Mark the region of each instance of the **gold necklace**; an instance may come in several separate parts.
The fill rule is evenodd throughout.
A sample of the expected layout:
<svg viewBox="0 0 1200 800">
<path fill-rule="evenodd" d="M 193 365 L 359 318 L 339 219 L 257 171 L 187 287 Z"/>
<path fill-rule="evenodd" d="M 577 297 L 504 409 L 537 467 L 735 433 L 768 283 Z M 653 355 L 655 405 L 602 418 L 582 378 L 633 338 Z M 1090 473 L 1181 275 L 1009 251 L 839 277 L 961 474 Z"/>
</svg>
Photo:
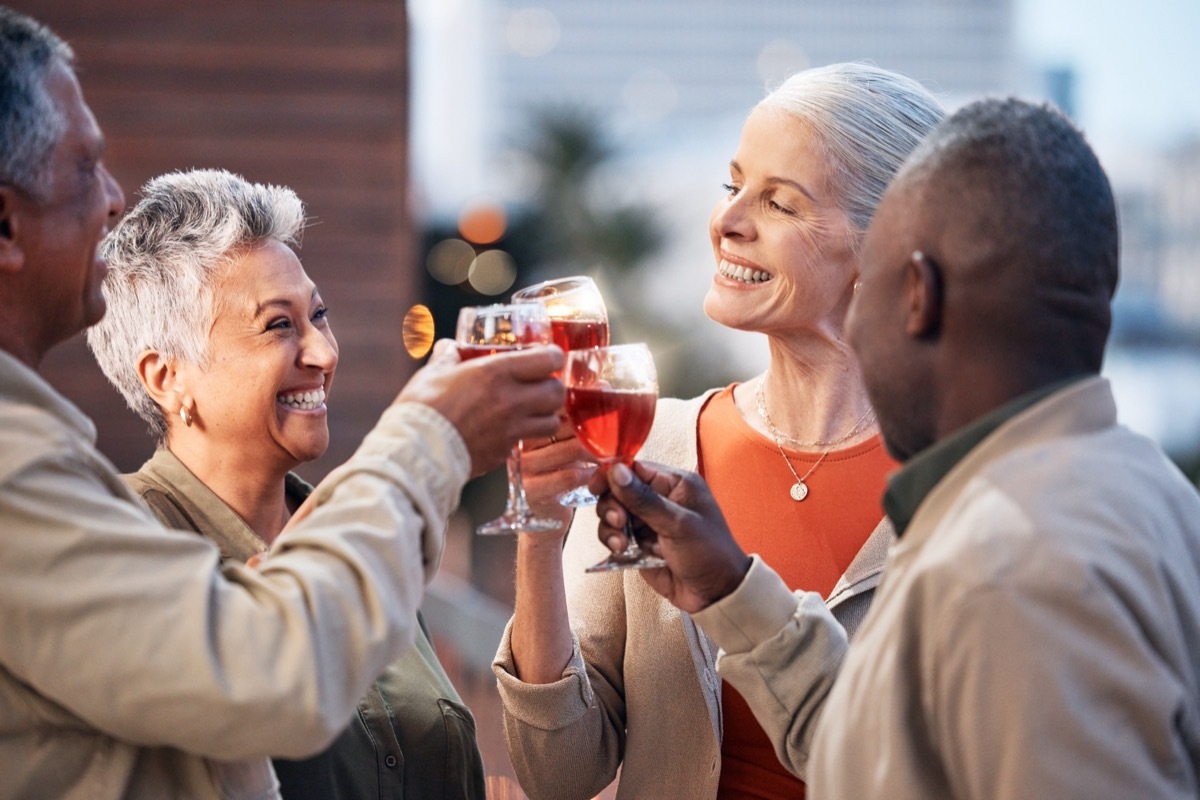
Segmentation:
<svg viewBox="0 0 1200 800">
<path fill-rule="evenodd" d="M 868 408 L 847 434 L 831 442 L 802 443 L 785 434 L 774 425 L 767 412 L 763 387 L 767 376 L 764 374 L 756 389 L 756 409 L 762 421 L 769 431 L 776 446 L 788 469 L 796 481 L 789 489 L 789 495 L 796 502 L 802 501 L 810 494 L 806 481 L 834 447 L 847 441 L 856 435 L 866 427 L 868 417 L 872 416 L 872 408 Z M 824 451 L 803 477 L 799 476 L 782 446 L 783 438 L 802 447 L 825 447 Z"/>
</svg>

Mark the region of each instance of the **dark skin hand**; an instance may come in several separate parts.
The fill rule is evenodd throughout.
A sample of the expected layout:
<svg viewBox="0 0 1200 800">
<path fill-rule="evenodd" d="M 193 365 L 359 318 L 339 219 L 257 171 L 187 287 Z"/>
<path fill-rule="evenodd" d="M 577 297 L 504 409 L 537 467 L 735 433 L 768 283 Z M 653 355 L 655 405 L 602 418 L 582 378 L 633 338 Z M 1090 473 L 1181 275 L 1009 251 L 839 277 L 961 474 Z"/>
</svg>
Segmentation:
<svg viewBox="0 0 1200 800">
<path fill-rule="evenodd" d="M 401 391 L 396 402 L 418 402 L 434 408 L 459 431 L 471 456 L 473 477 L 504 465 L 513 446 L 518 440 L 550 437 L 559 427 L 558 411 L 565 400 L 565 388 L 553 374 L 562 368 L 563 352 L 555 346 L 540 346 L 462 362 L 452 341 L 442 340 L 436 344 L 429 362 L 415 373 Z"/>
<path fill-rule="evenodd" d="M 628 516 L 632 513 L 634 533 L 642 547 L 667 561 L 668 567 L 640 570 L 643 577 L 652 588 L 681 610 L 694 613 L 727 596 L 740 585 L 752 561 L 734 540 L 715 500 L 703 479 L 697 474 L 656 464 L 635 462 L 632 469 L 620 464 L 595 472 L 589 488 L 601 498 L 596 509 L 600 519 L 598 536 L 614 552 L 621 552 L 627 544 L 623 526 Z"/>
</svg>

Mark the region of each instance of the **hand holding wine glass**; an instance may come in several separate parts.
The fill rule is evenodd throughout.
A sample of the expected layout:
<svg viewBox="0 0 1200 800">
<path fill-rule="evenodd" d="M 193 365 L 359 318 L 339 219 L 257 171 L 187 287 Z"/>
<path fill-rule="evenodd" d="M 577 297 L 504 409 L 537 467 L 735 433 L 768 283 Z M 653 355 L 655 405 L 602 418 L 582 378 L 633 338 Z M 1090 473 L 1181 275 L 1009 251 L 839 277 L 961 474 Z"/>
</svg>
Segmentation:
<svg viewBox="0 0 1200 800">
<path fill-rule="evenodd" d="M 658 391 L 655 366 L 648 346 L 639 343 L 572 351 L 567 357 L 564 379 L 567 389 L 566 409 L 580 442 L 603 464 L 631 463 L 648 435 L 653 421 Z M 622 553 L 612 555 L 600 563 L 588 568 L 589 572 L 631 568 L 651 568 L 665 566 L 665 561 L 642 551 L 633 535 L 632 527 L 627 519 L 626 532 L 629 547 Z"/>
<path fill-rule="evenodd" d="M 734 539 L 716 501 L 703 478 L 696 473 L 659 464 L 637 462 L 629 468 L 618 466 L 592 478 L 591 488 L 602 495 L 596 511 L 599 517 L 598 536 L 611 550 L 617 551 L 627 539 L 630 525 L 634 526 L 645 539 L 653 539 L 653 550 L 667 561 L 666 568 L 643 574 L 646 582 L 673 605 L 689 613 L 696 613 L 733 592 L 742 582 L 751 565 L 751 560 Z"/>
<path fill-rule="evenodd" d="M 512 297 L 512 303 L 541 303 L 550 317 L 554 341 L 565 353 L 586 348 L 607 346 L 609 342 L 609 328 L 607 311 L 602 297 L 594 281 L 587 276 L 573 276 L 541 282 L 516 292 Z M 557 498 L 562 505 L 573 507 L 593 505 L 597 499 L 587 490 L 586 480 L 577 483 Z M 575 466 L 592 468 L 594 464 L 583 462 Z"/>
<path fill-rule="evenodd" d="M 460 311 L 456 333 L 456 342 L 461 359 L 466 360 L 493 355 L 500 352 L 521 349 L 532 345 L 553 343 L 550 322 L 543 307 L 536 303 L 466 307 Z M 532 513 L 527 504 L 521 479 L 521 443 L 513 448 L 508 461 L 508 498 L 505 510 L 501 516 L 479 527 L 477 533 L 484 535 L 554 530 L 561 526 L 561 521 L 539 518 Z"/>
</svg>

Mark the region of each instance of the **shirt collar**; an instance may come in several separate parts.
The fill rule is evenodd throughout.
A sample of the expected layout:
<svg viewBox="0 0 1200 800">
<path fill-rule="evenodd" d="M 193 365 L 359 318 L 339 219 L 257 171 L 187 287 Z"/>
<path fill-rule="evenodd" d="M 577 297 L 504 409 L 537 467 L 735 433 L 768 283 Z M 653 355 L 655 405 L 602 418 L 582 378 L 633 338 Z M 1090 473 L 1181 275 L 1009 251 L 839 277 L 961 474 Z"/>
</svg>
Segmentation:
<svg viewBox="0 0 1200 800">
<path fill-rule="evenodd" d="M 923 501 L 933 489 L 966 455 L 1003 424 L 1039 402 L 1080 378 L 1075 377 L 1052 383 L 1024 394 L 995 409 L 909 459 L 902 467 L 890 477 L 883 501 L 885 511 L 894 524 L 897 537 L 902 536 Z"/>
<path fill-rule="evenodd" d="M 141 468 L 138 473 L 149 478 L 170 493 L 177 502 L 186 504 L 188 513 L 198 532 L 216 543 L 224 558 L 244 561 L 251 555 L 265 550 L 267 545 L 249 525 L 165 446 L 159 448 Z M 304 501 L 314 488 L 293 472 L 285 475 L 285 494 L 297 504 Z"/>
</svg>

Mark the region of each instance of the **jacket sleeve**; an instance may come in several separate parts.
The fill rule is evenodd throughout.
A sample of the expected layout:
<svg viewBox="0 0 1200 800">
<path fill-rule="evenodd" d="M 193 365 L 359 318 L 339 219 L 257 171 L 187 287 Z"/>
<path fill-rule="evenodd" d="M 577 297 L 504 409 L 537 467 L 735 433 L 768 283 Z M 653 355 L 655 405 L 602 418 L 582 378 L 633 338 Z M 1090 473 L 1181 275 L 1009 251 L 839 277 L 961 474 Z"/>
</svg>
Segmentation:
<svg viewBox="0 0 1200 800">
<path fill-rule="evenodd" d="M 743 696 L 767 734 L 782 764 L 803 780 L 806 776 L 807 762 L 824 703 L 834 683 L 848 649 L 847 634 L 818 593 L 790 591 L 780 577 L 756 555 L 742 584 L 728 596 L 692 616 L 695 622 L 722 648 L 717 661 L 718 671 Z"/>
<path fill-rule="evenodd" d="M 92 728 L 137 744 L 169 746 L 214 759 L 233 760 L 269 755 L 298 758 L 321 749 L 342 729 L 369 683 L 411 644 L 423 587 L 438 565 L 445 516 L 453 509 L 470 467 L 466 447 L 451 424 L 428 407 L 403 403 L 388 410 L 354 456 L 316 489 L 318 504 L 310 517 L 279 538 L 259 569 L 220 566 L 217 549 L 198 535 L 163 529 L 91 452 L 79 445 L 50 447 L 7 474 L 0 487 L 0 536 L 3 542 L 0 587 L 0 662 L 9 673 Z"/>
<path fill-rule="evenodd" d="M 493 665 L 503 703 L 505 734 L 510 756 L 522 787 L 532 800 L 584 800 L 595 796 L 614 779 L 623 756 L 625 737 L 625 713 L 623 663 L 626 635 L 626 624 L 623 576 L 620 572 L 585 575 L 584 568 L 603 559 L 606 551 L 596 538 L 597 521 L 594 513 L 577 512 L 564 550 L 564 568 L 569 616 L 572 624 L 573 652 L 559 682 L 542 685 L 525 684 L 516 677 L 511 652 L 511 622 L 505 633 Z"/>
</svg>

